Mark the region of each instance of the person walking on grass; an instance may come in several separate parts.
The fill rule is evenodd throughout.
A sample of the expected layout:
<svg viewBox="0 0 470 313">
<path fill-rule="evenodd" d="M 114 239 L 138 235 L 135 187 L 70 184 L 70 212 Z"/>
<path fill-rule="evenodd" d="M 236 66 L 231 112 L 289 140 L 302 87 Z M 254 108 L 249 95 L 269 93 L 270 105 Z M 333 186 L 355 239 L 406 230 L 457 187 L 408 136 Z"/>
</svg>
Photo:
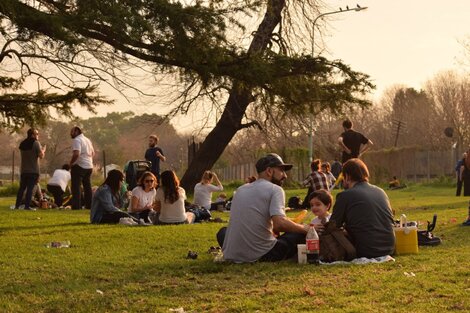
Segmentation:
<svg viewBox="0 0 470 313">
<path fill-rule="evenodd" d="M 71 169 L 71 180 L 72 200 L 71 202 L 72 210 L 76 210 L 81 209 L 84 203 L 85 209 L 91 209 L 92 196 L 91 177 L 93 169 L 93 159 L 95 152 L 91 141 L 86 137 L 84 135 L 79 127 L 75 126 L 71 130 L 70 134 L 72 139 L 72 156 L 69 165 Z M 81 193 L 81 185 L 83 186 L 84 198 L 84 202 L 82 204 Z"/>
<path fill-rule="evenodd" d="M 35 210 L 30 207 L 34 186 L 38 183 L 40 172 L 39 159 L 45 158 L 46 146 L 42 147 L 38 139 L 39 138 L 39 134 L 38 130 L 34 128 L 30 128 L 27 132 L 27 138 L 20 143 L 19 147 L 21 155 L 20 178 L 20 184 L 16 199 L 15 209 L 18 209 L 22 201 L 23 195 L 26 191 L 24 202 L 24 210 Z"/>
<path fill-rule="evenodd" d="M 293 165 L 284 163 L 280 156 L 272 153 L 265 156 L 258 160 L 256 164 L 256 169 L 259 175 L 257 180 L 239 187 L 234 195 L 231 207 L 231 214 L 228 227 L 223 227 L 217 234 L 217 240 L 222 249 L 225 260 L 240 263 L 260 261 L 273 262 L 292 258 L 297 252 L 297 244 L 305 243 L 305 236 L 309 226 L 298 224 L 286 217 L 285 210 L 285 193 L 281 186 L 287 177 L 286 171 L 291 169 Z M 279 236 L 281 232 L 285 233 Z"/>
</svg>

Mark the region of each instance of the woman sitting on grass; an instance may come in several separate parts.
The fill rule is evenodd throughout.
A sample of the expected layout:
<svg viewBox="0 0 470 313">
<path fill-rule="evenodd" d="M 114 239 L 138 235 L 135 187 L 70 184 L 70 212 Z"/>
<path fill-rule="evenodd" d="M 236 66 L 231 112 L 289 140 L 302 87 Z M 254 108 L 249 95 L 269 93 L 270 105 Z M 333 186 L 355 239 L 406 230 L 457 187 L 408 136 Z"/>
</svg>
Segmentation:
<svg viewBox="0 0 470 313">
<path fill-rule="evenodd" d="M 155 220 L 155 224 L 189 224 L 194 223 L 195 215 L 190 212 L 186 212 L 184 203 L 186 198 L 185 190 L 179 186 L 179 179 L 173 171 L 168 170 L 161 173 L 161 179 L 159 187 L 156 192 L 156 211 L 160 213 Z"/>
<path fill-rule="evenodd" d="M 152 212 L 155 205 L 156 188 L 157 184 L 157 180 L 154 174 L 150 172 L 144 172 L 140 178 L 136 187 L 132 191 L 132 197 L 128 208 L 128 212 L 133 216 L 140 220 L 143 219 L 145 223 L 150 223 L 149 217 L 149 213 Z"/>
<path fill-rule="evenodd" d="M 120 205 L 120 195 L 119 193 L 124 176 L 121 171 L 114 169 L 109 172 L 105 181 L 96 191 L 93 196 L 90 214 L 90 219 L 91 223 L 99 224 L 108 223 L 114 224 L 119 223 L 120 219 L 124 217 L 129 218 L 137 222 L 135 218 L 124 212 L 119 209 Z"/>
<path fill-rule="evenodd" d="M 211 201 L 212 197 L 212 193 L 218 191 L 223 191 L 223 187 L 216 173 L 209 171 L 205 171 L 201 179 L 201 182 L 197 183 L 194 188 L 194 204 L 211 211 L 212 202 Z M 213 208 L 215 209 L 217 208 L 217 204 L 214 204 Z M 211 184 L 214 181 L 216 185 Z"/>
</svg>

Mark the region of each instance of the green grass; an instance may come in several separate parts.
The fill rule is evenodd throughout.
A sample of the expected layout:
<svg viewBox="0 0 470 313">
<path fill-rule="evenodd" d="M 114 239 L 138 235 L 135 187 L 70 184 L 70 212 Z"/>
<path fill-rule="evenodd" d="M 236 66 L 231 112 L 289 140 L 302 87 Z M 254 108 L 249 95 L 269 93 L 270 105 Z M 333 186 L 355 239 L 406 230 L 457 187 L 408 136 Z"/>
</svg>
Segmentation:
<svg viewBox="0 0 470 313">
<path fill-rule="evenodd" d="M 434 213 L 438 213 L 438 224 L 434 233 L 444 239 L 442 245 L 435 247 L 421 247 L 418 255 L 396 256 L 396 262 L 382 264 L 325 266 L 299 265 L 290 261 L 273 264 L 262 263 L 238 265 L 214 263 L 207 251 L 210 246 L 216 245 L 215 232 L 225 224 L 211 223 L 157 227 L 129 227 L 117 225 L 89 225 L 88 211 L 71 211 L 49 210 L 29 212 L 8 209 L 14 198 L 0 198 L 0 301 L 0 312 L 164 312 L 181 307 L 190 312 L 419 312 L 470 311 L 470 227 L 460 226 L 467 214 L 468 198 L 456 198 L 452 188 L 413 186 L 407 189 L 388 192 L 397 217 L 404 212 L 410 220 L 430 221 Z M 73 247 L 66 249 L 45 248 L 46 242 L 70 240 Z M 197 260 L 185 259 L 188 249 L 200 252 Z M 305 192 L 298 190 L 288 190 L 287 197 Z M 226 220 L 228 213 L 216 213 Z M 403 272 L 414 273 L 416 277 L 408 277 Z"/>
</svg>

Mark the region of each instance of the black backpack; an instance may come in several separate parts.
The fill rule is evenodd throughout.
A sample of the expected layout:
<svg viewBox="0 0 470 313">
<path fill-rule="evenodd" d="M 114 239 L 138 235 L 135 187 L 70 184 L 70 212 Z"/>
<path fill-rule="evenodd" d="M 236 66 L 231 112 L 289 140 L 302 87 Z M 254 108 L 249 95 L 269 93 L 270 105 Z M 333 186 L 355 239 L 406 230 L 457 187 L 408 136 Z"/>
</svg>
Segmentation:
<svg viewBox="0 0 470 313">
<path fill-rule="evenodd" d="M 296 209 L 300 209 L 302 204 L 302 200 L 297 196 L 293 196 L 288 199 L 288 207 L 295 210 Z"/>
<path fill-rule="evenodd" d="M 126 171 L 126 182 L 128 185 L 128 189 L 131 190 L 135 188 L 139 179 L 142 175 L 144 172 L 152 170 L 151 169 L 151 163 L 150 161 L 142 160 L 133 160 L 128 162 L 128 165 Z"/>
<path fill-rule="evenodd" d="M 428 220 L 427 225 L 427 230 L 420 231 L 419 230 L 417 234 L 418 238 L 418 245 L 421 246 L 435 246 L 440 244 L 442 240 L 438 237 L 436 237 L 430 232 L 433 231 L 436 225 L 437 218 L 437 214 L 434 214 L 432 223 L 431 224 Z"/>
</svg>

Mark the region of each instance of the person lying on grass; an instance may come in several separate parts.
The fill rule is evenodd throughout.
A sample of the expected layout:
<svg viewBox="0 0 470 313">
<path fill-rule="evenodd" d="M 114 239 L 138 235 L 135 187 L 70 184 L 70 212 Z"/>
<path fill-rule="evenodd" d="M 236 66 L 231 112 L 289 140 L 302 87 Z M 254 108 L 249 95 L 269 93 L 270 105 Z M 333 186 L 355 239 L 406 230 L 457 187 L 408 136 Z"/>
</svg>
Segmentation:
<svg viewBox="0 0 470 313">
<path fill-rule="evenodd" d="M 119 170 L 115 169 L 109 172 L 104 182 L 96 191 L 93 196 L 90 213 L 90 222 L 96 224 L 110 223 L 115 224 L 119 223 L 120 219 L 124 217 L 126 218 L 130 218 L 137 223 L 137 220 L 126 212 L 120 210 L 121 205 L 120 203 L 121 199 L 120 194 L 121 185 L 123 181 L 124 177 L 123 173 Z"/>
</svg>

